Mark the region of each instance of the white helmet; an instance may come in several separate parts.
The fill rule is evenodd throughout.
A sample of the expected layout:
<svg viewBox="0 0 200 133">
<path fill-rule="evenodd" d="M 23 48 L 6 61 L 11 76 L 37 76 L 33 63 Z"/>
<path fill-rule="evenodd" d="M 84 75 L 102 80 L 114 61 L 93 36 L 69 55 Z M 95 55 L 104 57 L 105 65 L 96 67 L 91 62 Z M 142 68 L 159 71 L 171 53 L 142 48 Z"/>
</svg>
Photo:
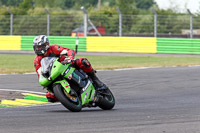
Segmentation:
<svg viewBox="0 0 200 133">
<path fill-rule="evenodd" d="M 33 48 L 35 52 L 38 56 L 44 55 L 47 50 L 48 50 L 49 46 L 49 40 L 47 36 L 43 35 L 38 35 L 40 36 L 36 36 L 33 41 Z"/>
</svg>

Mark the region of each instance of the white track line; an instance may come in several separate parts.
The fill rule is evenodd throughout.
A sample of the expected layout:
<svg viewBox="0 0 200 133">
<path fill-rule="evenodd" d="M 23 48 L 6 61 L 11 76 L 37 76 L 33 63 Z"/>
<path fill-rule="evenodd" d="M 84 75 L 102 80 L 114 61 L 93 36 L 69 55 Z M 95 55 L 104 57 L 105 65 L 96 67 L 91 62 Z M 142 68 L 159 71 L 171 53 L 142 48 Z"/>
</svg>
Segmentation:
<svg viewBox="0 0 200 133">
<path fill-rule="evenodd" d="M 30 93 L 41 94 L 45 94 L 47 93 L 39 92 L 31 91 L 21 90 L 17 90 L 5 89 L 0 89 L 0 90 L 5 91 L 14 91 L 19 92 Z"/>
<path fill-rule="evenodd" d="M 3 75 L 21 75 L 18 73 L 14 73 L 10 74 L 0 74 L 0 76 Z M 28 75 L 31 74 L 29 75 L 36 74 L 36 72 L 31 72 L 33 73 L 22 73 L 22 75 Z"/>
</svg>

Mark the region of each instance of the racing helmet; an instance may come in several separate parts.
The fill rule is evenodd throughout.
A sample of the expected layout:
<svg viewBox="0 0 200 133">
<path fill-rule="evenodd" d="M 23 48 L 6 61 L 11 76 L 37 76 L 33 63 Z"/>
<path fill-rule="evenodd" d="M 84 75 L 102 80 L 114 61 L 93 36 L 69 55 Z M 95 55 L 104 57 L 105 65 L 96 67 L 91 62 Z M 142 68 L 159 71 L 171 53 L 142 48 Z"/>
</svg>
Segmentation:
<svg viewBox="0 0 200 133">
<path fill-rule="evenodd" d="M 47 50 L 48 50 L 49 46 L 49 40 L 47 36 L 43 35 L 38 35 L 40 36 L 36 36 L 33 41 L 33 48 L 35 52 L 35 54 L 39 56 L 44 55 Z"/>
</svg>

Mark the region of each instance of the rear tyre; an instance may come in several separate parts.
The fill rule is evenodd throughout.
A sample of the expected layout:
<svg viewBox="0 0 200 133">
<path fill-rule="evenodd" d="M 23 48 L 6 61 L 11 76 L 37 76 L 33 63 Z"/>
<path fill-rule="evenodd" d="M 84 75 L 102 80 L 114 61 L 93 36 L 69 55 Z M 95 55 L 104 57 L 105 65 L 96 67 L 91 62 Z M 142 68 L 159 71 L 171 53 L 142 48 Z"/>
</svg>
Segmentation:
<svg viewBox="0 0 200 133">
<path fill-rule="evenodd" d="M 115 99 L 112 93 L 109 89 L 104 89 L 106 90 L 102 90 L 98 92 L 100 96 L 99 99 L 98 105 L 101 109 L 106 110 L 110 110 L 114 107 L 115 103 Z"/>
<path fill-rule="evenodd" d="M 63 105 L 64 106 L 69 110 L 73 112 L 77 112 L 81 111 L 82 107 L 81 101 L 80 100 L 75 91 L 74 90 L 73 95 L 69 95 L 60 84 L 56 84 L 55 86 L 54 84 L 53 90 L 56 97 Z M 69 98 L 74 98 L 74 100 L 73 100 Z"/>
</svg>

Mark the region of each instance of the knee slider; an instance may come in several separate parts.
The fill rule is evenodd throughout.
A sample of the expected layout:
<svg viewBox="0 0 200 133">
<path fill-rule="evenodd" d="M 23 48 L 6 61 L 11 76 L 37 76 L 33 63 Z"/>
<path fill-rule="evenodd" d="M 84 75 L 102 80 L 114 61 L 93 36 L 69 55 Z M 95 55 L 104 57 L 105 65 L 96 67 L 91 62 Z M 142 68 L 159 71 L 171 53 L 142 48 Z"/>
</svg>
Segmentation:
<svg viewBox="0 0 200 133">
<path fill-rule="evenodd" d="M 91 65 L 89 61 L 85 58 L 81 60 L 82 65 L 86 67 L 90 67 Z"/>
</svg>

